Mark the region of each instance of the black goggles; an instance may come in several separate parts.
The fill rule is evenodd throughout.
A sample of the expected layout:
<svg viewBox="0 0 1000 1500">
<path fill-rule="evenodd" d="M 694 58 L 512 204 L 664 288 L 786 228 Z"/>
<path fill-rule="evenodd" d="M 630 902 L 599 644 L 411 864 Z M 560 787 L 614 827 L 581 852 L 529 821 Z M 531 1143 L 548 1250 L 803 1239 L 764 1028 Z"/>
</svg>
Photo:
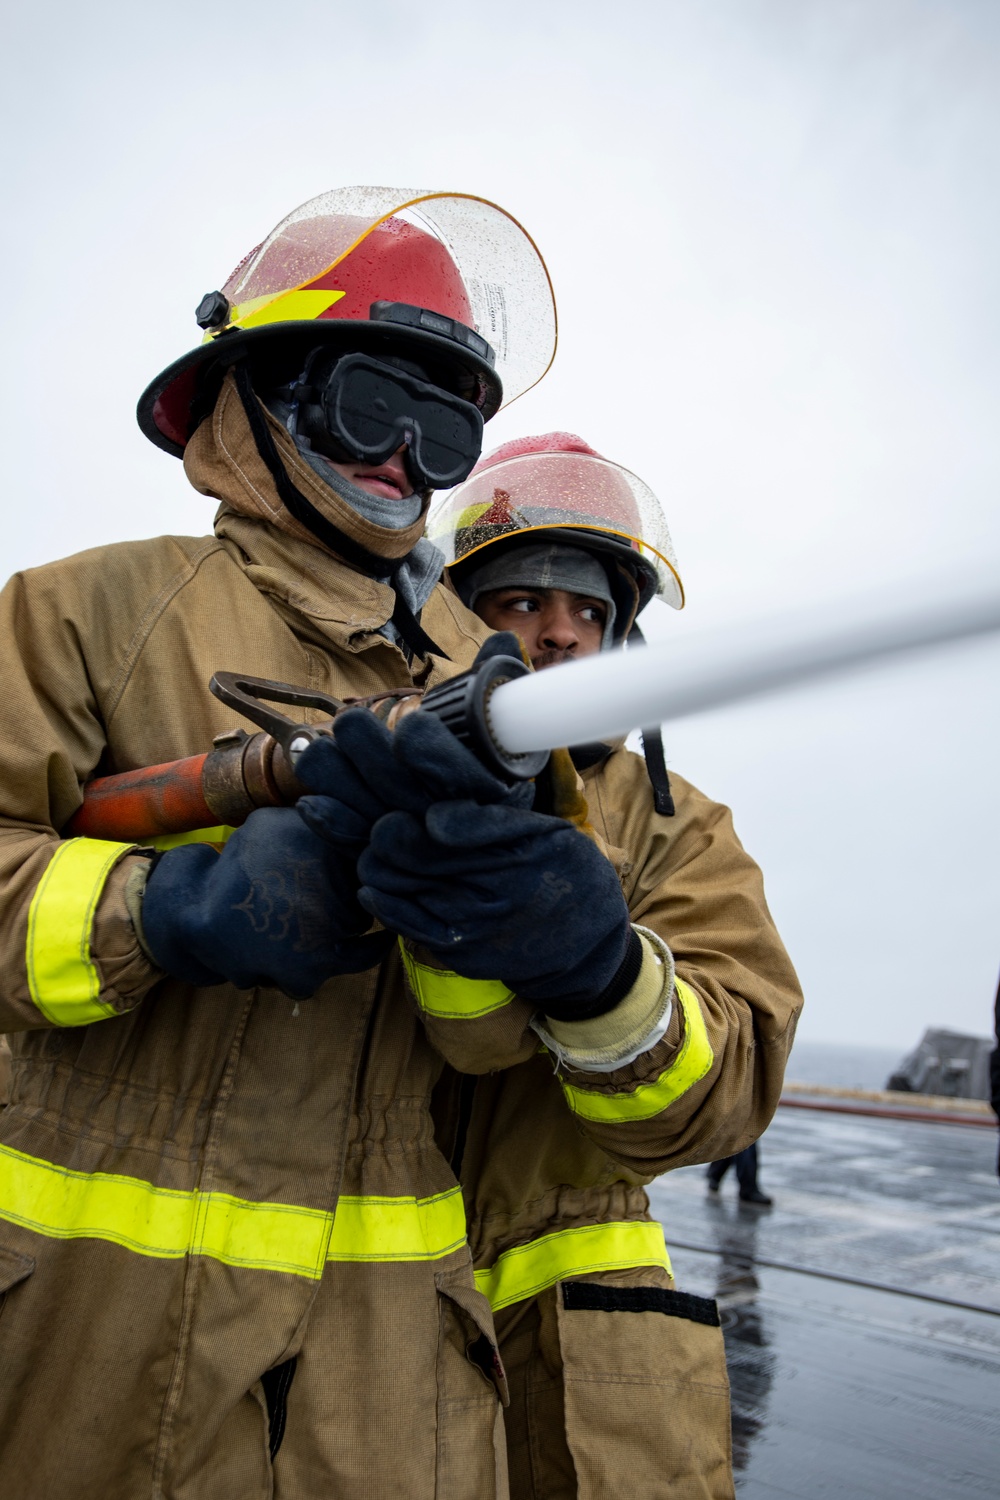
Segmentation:
<svg viewBox="0 0 1000 1500">
<path fill-rule="evenodd" d="M 326 379 L 296 386 L 293 394 L 298 407 L 298 430 L 308 437 L 314 449 L 339 461 L 356 461 L 375 465 L 385 462 L 405 443 L 405 466 L 416 489 L 452 487 L 467 478 L 481 454 L 484 419 L 476 406 L 421 378 L 358 352 L 339 358 Z"/>
</svg>

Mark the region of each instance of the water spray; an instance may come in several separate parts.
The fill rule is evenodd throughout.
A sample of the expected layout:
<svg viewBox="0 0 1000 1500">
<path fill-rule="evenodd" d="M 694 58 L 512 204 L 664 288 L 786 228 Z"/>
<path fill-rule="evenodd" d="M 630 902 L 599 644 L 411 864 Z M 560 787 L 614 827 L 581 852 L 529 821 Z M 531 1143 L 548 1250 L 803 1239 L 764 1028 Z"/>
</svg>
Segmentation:
<svg viewBox="0 0 1000 1500">
<path fill-rule="evenodd" d="M 434 713 L 496 775 L 511 782 L 538 776 L 554 748 L 617 738 L 636 727 L 681 719 L 861 668 L 870 664 L 1000 630 L 1000 591 L 993 586 L 955 599 L 896 610 L 861 608 L 855 603 L 802 617 L 786 616 L 680 639 L 673 644 L 610 652 L 533 673 L 519 660 L 499 655 L 423 693 L 416 689 L 393 690 L 365 699 L 346 700 L 243 674 L 217 672 L 210 683 L 211 693 L 259 727 L 255 735 L 238 728 L 217 737 L 212 751 L 175 762 L 96 779 L 83 788 L 83 803 L 64 832 L 68 835 L 137 841 L 220 826 L 239 826 L 256 807 L 293 804 L 305 790 L 294 775 L 298 758 L 317 736 L 334 733 L 337 716 L 350 707 L 367 708 L 393 728 L 410 712 Z M 307 723 L 276 711 L 274 704 L 317 710 L 326 716 L 320 723 Z"/>
</svg>

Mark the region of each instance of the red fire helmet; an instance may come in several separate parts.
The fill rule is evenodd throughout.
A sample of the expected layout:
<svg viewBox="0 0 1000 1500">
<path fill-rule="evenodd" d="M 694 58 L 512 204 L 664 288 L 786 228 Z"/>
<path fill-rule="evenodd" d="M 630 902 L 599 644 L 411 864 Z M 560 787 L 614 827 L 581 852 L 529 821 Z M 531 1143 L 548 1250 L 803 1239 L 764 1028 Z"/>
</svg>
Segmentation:
<svg viewBox="0 0 1000 1500">
<path fill-rule="evenodd" d="M 483 550 L 517 537 L 567 542 L 612 556 L 633 573 L 640 590 L 639 609 L 656 595 L 678 610 L 684 606 L 684 592 L 670 535 L 659 501 L 644 482 L 625 468 L 602 457 L 577 435 L 560 432 L 510 441 L 479 461 L 471 476 L 432 509 L 427 535 L 442 550 L 452 571 L 473 566 L 472 558 L 483 560 Z"/>
<path fill-rule="evenodd" d="M 158 446 L 179 457 L 188 439 L 196 391 L 210 371 L 219 376 L 242 355 L 286 354 L 327 344 L 378 354 L 379 350 L 412 348 L 414 355 L 455 370 L 463 393 L 479 407 L 485 420 L 541 379 L 555 358 L 556 310 L 548 272 L 534 242 L 520 224 L 501 207 L 472 195 L 386 188 L 341 188 L 314 198 L 286 217 L 239 265 L 218 292 L 207 294 L 196 315 L 206 331 L 202 344 L 162 372 L 141 396 L 137 415 L 142 430 Z"/>
</svg>

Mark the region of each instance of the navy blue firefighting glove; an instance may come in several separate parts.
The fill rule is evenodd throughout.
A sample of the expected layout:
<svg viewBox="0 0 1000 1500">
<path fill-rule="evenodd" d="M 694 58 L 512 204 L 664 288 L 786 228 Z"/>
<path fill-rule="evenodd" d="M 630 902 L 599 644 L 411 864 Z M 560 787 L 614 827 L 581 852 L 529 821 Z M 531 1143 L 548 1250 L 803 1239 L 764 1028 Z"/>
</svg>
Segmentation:
<svg viewBox="0 0 1000 1500">
<path fill-rule="evenodd" d="M 365 934 L 372 920 L 358 902 L 355 859 L 340 855 L 310 831 L 292 807 L 255 810 L 219 852 L 203 844 L 184 845 L 159 856 L 148 878 L 141 906 L 142 939 L 158 967 L 194 986 L 209 986 L 229 982 L 241 990 L 260 985 L 277 988 L 292 997 L 305 998 L 332 976 L 363 971 L 378 964 L 395 939 L 388 933 Z"/>
<path fill-rule="evenodd" d="M 334 738 L 325 736 L 313 742 L 296 763 L 296 777 L 314 794 L 300 798 L 295 809 L 315 833 L 343 851 L 357 855 L 367 845 L 374 823 L 388 812 L 399 810 L 422 816 L 434 802 L 467 798 L 478 804 L 530 807 L 535 790 L 529 781 L 511 787 L 491 773 L 432 715 L 413 714 L 403 719 L 393 734 L 371 712 L 357 708 L 337 716 Z M 474 666 L 495 655 L 520 656 L 520 646 L 515 635 L 504 631 L 491 637 L 479 650 Z"/>
<path fill-rule="evenodd" d="M 466 799 L 433 804 L 422 819 L 405 811 L 388 814 L 376 822 L 369 845 L 358 861 L 361 903 L 383 924 L 424 947 L 447 968 L 472 979 L 498 979 L 555 1020 L 584 1020 L 607 1012 L 626 995 L 638 976 L 643 956 L 615 870 L 593 842 L 561 818 L 500 805 L 480 806 Z"/>
</svg>

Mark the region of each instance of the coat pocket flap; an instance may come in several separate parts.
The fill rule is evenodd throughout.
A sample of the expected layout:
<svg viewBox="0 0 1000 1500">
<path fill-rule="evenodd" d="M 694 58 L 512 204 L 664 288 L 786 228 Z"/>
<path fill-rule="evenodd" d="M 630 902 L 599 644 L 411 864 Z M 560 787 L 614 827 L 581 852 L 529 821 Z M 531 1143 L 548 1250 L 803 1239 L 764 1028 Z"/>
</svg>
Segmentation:
<svg viewBox="0 0 1000 1500">
<path fill-rule="evenodd" d="M 438 1273 L 435 1277 L 438 1292 L 452 1303 L 467 1334 L 466 1356 L 494 1386 L 501 1402 L 506 1407 L 509 1403 L 508 1383 L 497 1344 L 489 1300 L 465 1279 L 460 1279 L 448 1273 Z"/>
<path fill-rule="evenodd" d="M 555 1307 L 564 1390 L 566 1439 L 576 1470 L 580 1500 L 619 1493 L 621 1475 L 626 1474 L 631 1495 L 669 1495 L 680 1500 L 733 1500 L 729 1398 L 722 1329 L 715 1301 L 651 1283 L 630 1286 L 596 1280 L 563 1282 L 556 1288 Z"/>
</svg>

